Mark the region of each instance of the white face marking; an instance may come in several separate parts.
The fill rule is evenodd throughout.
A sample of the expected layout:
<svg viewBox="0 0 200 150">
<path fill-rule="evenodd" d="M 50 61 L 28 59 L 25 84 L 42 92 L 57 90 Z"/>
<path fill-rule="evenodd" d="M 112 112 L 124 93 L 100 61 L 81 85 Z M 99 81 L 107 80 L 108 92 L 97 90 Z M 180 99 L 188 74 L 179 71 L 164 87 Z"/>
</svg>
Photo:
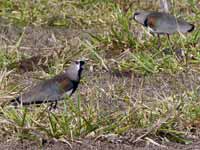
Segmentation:
<svg viewBox="0 0 200 150">
<path fill-rule="evenodd" d="M 79 81 L 80 79 L 81 72 L 83 68 L 81 67 L 84 65 L 81 65 L 85 63 L 84 62 L 78 61 L 74 61 L 69 67 L 66 71 L 66 73 L 68 77 L 70 80 Z"/>
<path fill-rule="evenodd" d="M 74 66 L 76 66 L 76 70 L 79 71 L 80 69 L 80 63 L 79 63 Z"/>
</svg>

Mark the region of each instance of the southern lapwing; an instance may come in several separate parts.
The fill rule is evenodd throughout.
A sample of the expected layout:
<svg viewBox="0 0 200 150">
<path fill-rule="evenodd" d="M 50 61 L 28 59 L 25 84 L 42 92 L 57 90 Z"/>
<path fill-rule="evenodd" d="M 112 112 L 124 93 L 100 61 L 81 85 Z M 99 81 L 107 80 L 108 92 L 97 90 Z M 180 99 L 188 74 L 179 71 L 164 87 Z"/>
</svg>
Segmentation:
<svg viewBox="0 0 200 150">
<path fill-rule="evenodd" d="M 57 103 L 57 101 L 63 100 L 64 96 L 66 96 L 66 94 L 70 96 L 75 92 L 79 84 L 81 77 L 81 76 L 83 69 L 83 65 L 86 63 L 83 61 L 75 61 L 66 69 L 64 73 L 59 74 L 52 78 L 41 82 L 35 86 L 31 88 L 27 91 L 23 93 L 19 96 L 12 100 L 11 101 L 11 105 L 17 106 L 18 105 L 23 105 L 21 106 L 34 104 L 49 103 L 47 102 L 54 104 L 52 103 L 56 104 L 53 106 L 56 107 Z"/>
<path fill-rule="evenodd" d="M 185 33 L 193 31 L 195 27 L 194 25 L 183 20 L 175 18 L 174 16 L 167 13 L 161 12 L 154 12 L 143 11 L 139 12 L 135 12 L 132 18 L 137 22 L 141 24 L 149 29 L 151 33 L 159 35 L 158 36 L 158 47 L 162 46 L 161 45 L 160 38 L 160 34 L 166 34 L 168 37 L 169 42 L 170 40 L 169 35 L 174 34 L 172 33 L 178 32 Z"/>
</svg>

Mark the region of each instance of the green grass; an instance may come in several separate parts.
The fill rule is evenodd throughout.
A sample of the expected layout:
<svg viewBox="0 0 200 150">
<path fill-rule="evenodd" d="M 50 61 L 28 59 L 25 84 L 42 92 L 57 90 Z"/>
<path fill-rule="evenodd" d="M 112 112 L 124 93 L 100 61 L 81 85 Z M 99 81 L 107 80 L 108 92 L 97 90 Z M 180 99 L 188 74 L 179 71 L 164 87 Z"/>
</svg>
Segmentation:
<svg viewBox="0 0 200 150">
<path fill-rule="evenodd" d="M 159 125 L 152 129 L 152 130 L 149 134 L 155 133 L 158 137 L 160 133 L 161 134 L 167 134 L 171 138 L 184 135 L 186 132 L 185 127 L 181 125 L 186 125 L 187 121 L 198 119 L 200 114 L 199 109 L 200 105 L 196 102 L 197 98 L 193 98 L 189 96 L 182 98 L 183 96 L 176 96 L 167 98 L 162 101 L 157 101 L 147 106 L 143 104 L 138 104 L 135 106 L 128 105 L 127 113 L 120 111 L 104 114 L 93 106 L 89 105 L 87 106 L 83 105 L 80 96 L 78 99 L 78 104 L 75 105 L 72 99 L 67 99 L 64 103 L 62 111 L 56 112 L 49 112 L 46 106 L 38 108 L 27 109 L 27 108 L 17 110 L 13 108 L 5 108 L 1 110 L 2 116 L 1 115 L 2 127 L 1 125 L 2 134 L 9 135 L 16 138 L 21 139 L 39 140 L 39 139 L 48 137 L 49 138 L 61 138 L 74 139 L 87 136 L 93 134 L 97 136 L 99 135 L 113 133 L 121 135 L 127 132 L 132 128 L 138 129 L 141 128 L 145 128 L 149 129 L 159 123 Z M 183 101 L 186 99 L 191 99 L 191 103 L 189 100 L 187 102 Z M 184 140 L 181 136 L 177 140 Z M 162 123 L 163 118 L 165 120 Z"/>
<path fill-rule="evenodd" d="M 25 58 L 30 58 L 32 55 L 21 50 L 26 33 L 24 29 L 14 44 L 7 48 L 2 47 L 0 53 L 0 99 L 2 103 L 6 102 L 22 89 L 28 86 L 26 82 L 36 82 L 36 79 L 46 79 L 64 70 L 67 65 L 72 60 L 83 58 L 89 59 L 86 65 L 85 73 L 81 82 L 81 86 L 72 98 L 67 98 L 59 104 L 59 108 L 56 112 L 47 110 L 48 105 L 45 104 L 40 107 L 35 106 L 15 109 L 8 106 L 2 107 L 0 112 L 1 134 L 8 138 L 38 140 L 51 138 L 64 139 L 76 139 L 91 136 L 97 137 L 103 135 L 113 133 L 119 135 L 125 135 L 133 130 L 137 130 L 141 129 L 147 131 L 145 135 L 141 131 L 141 138 L 148 137 L 153 137 L 166 138 L 172 141 L 187 144 L 192 141 L 185 139 L 186 135 L 199 134 L 191 131 L 191 130 L 200 117 L 200 111 L 198 86 L 195 84 L 191 86 L 190 81 L 183 81 L 177 85 L 177 80 L 182 80 L 181 76 L 187 76 L 188 72 L 195 81 L 198 82 L 196 75 L 199 71 L 200 56 L 199 52 L 200 44 L 200 33 L 199 26 L 200 10 L 196 4 L 198 1 L 184 1 L 178 2 L 174 1 L 175 6 L 172 11 L 179 16 L 181 8 L 185 10 L 182 15 L 188 20 L 195 23 L 196 28 L 194 32 L 188 34 L 184 38 L 177 34 L 172 36 L 173 46 L 169 44 L 166 37 L 162 37 L 162 45 L 160 49 L 157 48 L 157 41 L 156 37 L 149 36 L 144 28 L 132 20 L 129 20 L 135 10 L 152 8 L 152 4 L 144 1 L 134 4 L 127 10 L 131 1 L 128 0 L 119 2 L 108 0 L 99 1 L 97 0 L 61 1 L 56 0 L 52 1 L 45 0 L 36 3 L 24 1 L 17 1 L 10 0 L 0 2 L 0 16 L 8 22 L 12 26 L 21 28 L 31 26 L 36 27 L 40 26 L 45 29 L 51 27 L 69 29 L 75 29 L 81 31 L 89 32 L 91 40 L 78 39 L 78 44 L 73 47 L 70 42 L 63 38 L 62 43 L 63 49 L 59 49 L 60 53 L 52 53 L 51 61 L 47 62 L 47 71 L 39 70 L 36 69 L 31 72 L 21 74 L 14 65 L 10 71 L 9 64 Z M 185 51 L 186 55 L 183 61 L 178 60 L 174 51 L 181 48 Z M 177 87 L 167 89 L 171 92 L 164 91 L 159 93 L 161 87 L 157 87 L 160 82 L 164 83 Z M 154 85 L 150 93 L 154 92 L 153 97 L 144 92 L 145 88 L 149 84 Z M 166 48 L 171 48 L 174 50 L 166 54 L 162 50 Z M 158 10 L 159 6 L 157 3 L 153 6 L 153 10 Z M 115 71 L 119 72 L 122 76 L 119 77 L 115 76 Z M 165 81 L 167 77 L 171 77 L 170 81 L 163 82 L 161 79 Z M 51 53 L 44 51 L 43 55 Z M 140 87 L 136 94 L 134 90 Z M 129 75 L 122 75 L 127 72 Z M 192 55 L 195 59 L 190 59 Z"/>
</svg>

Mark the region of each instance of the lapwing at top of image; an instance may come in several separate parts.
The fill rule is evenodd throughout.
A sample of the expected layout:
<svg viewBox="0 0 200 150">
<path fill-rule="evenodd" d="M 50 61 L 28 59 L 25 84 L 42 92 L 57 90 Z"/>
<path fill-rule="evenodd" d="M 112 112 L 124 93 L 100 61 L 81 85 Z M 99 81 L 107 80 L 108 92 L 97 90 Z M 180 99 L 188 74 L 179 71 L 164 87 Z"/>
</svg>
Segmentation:
<svg viewBox="0 0 200 150">
<path fill-rule="evenodd" d="M 178 19 L 174 16 L 170 14 L 163 12 L 162 12 L 139 11 L 134 13 L 132 19 L 141 24 L 149 29 L 151 33 L 156 34 L 158 35 L 159 41 L 159 45 L 160 43 L 160 39 L 159 35 L 161 34 L 165 34 L 167 35 L 169 40 L 169 35 L 174 34 L 172 33 L 178 32 L 185 33 L 193 31 L 195 27 L 194 25 L 183 20 L 179 19 Z"/>
<path fill-rule="evenodd" d="M 85 61 L 79 60 L 71 63 L 71 65 L 63 72 L 65 73 L 61 73 L 50 79 L 45 80 L 41 82 L 35 86 L 31 88 L 27 91 L 23 93 L 19 96 L 12 100 L 11 100 L 10 104 L 15 106 L 20 105 L 24 106 L 22 105 L 38 104 L 50 102 L 53 104 L 55 101 L 55 106 L 53 107 L 56 107 L 57 101 L 62 100 L 66 94 L 70 96 L 75 92 L 78 87 L 83 69 L 83 65 L 85 64 Z"/>
</svg>

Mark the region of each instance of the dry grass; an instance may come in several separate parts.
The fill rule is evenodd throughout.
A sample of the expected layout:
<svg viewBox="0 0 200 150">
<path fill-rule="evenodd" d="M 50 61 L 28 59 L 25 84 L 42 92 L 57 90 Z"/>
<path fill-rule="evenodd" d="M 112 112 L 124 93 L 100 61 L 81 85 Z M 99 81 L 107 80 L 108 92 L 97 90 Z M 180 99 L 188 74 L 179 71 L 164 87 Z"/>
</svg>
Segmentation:
<svg viewBox="0 0 200 150">
<path fill-rule="evenodd" d="M 1 108 L 0 123 L 1 121 L 1 135 L 8 138 L 39 140 L 52 138 L 63 139 L 73 139 L 90 136 L 95 137 L 110 134 L 129 138 L 123 141 L 134 143 L 142 139 L 156 143 L 153 139 L 158 140 L 169 140 L 181 143 L 187 144 L 191 142 L 188 138 L 192 135 L 198 136 L 199 130 L 200 105 L 199 104 L 199 69 L 200 57 L 199 53 L 200 43 L 199 21 L 200 15 L 199 2 L 194 0 L 189 2 L 183 0 L 180 2 L 173 1 L 172 13 L 178 16 L 184 16 L 185 19 L 195 23 L 196 29 L 184 38 L 177 34 L 172 36 L 173 46 L 173 52 L 170 52 L 170 47 L 166 37 L 162 37 L 162 48 L 158 51 L 156 38 L 149 35 L 144 28 L 129 19 L 133 12 L 139 9 L 158 10 L 160 4 L 147 1 L 133 1 L 129 0 L 123 1 L 105 0 L 99 1 L 95 0 L 77 1 L 54 1 L 28 2 L 20 1 L 16 2 L 11 0 L 0 2 L 0 14 L 5 23 L 2 23 L 1 36 L 0 67 L 1 65 L 0 78 L 0 99 L 2 104 L 10 99 L 22 90 L 31 86 L 40 80 L 49 78 L 62 71 L 70 61 L 81 58 L 85 58 L 89 59 L 78 91 L 73 97 L 61 102 L 56 112 L 48 112 L 46 103 L 39 107 L 32 106 L 32 107 L 16 109 L 5 106 Z M 178 59 L 176 53 L 176 49 L 184 49 L 186 56 L 182 60 Z M 168 47 L 167 55 L 162 51 Z M 25 65 L 19 65 L 24 62 Z"/>
</svg>

